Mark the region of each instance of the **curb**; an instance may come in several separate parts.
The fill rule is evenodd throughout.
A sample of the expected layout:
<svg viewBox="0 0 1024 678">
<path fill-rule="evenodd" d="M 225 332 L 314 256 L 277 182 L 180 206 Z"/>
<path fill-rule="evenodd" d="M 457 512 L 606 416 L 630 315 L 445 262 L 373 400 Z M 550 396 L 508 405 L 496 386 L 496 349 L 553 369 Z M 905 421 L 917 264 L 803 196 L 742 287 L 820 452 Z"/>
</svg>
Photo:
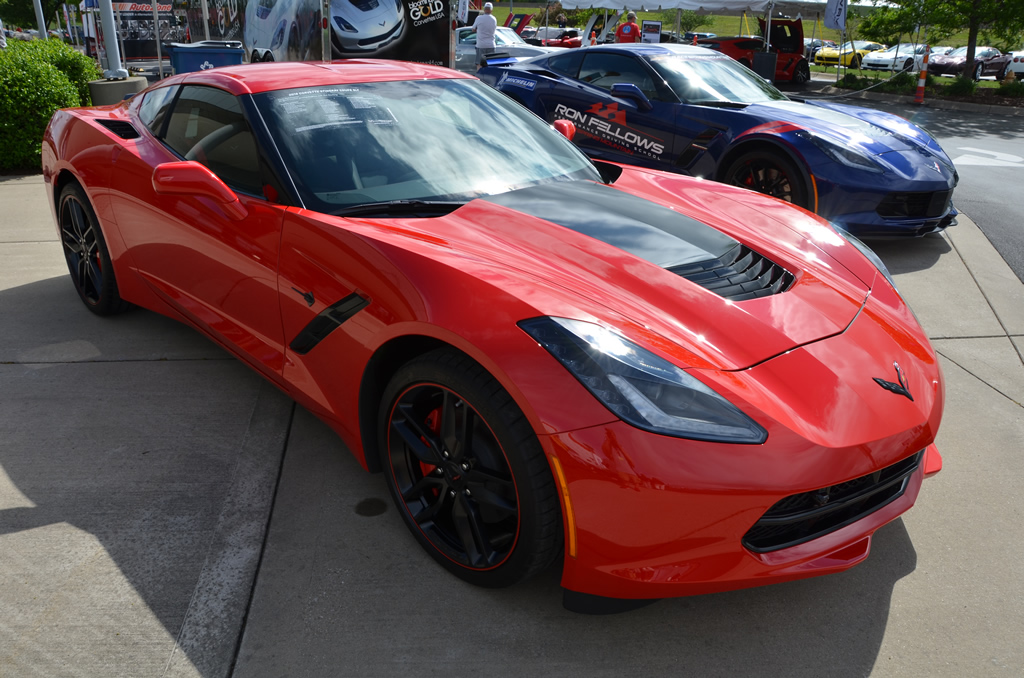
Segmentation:
<svg viewBox="0 0 1024 678">
<path fill-rule="evenodd" d="M 988 104 L 978 104 L 934 99 L 930 100 L 926 98 L 922 107 L 936 109 L 999 115 L 1011 117 L 1024 117 L 1024 106 L 1019 107 Z M 831 85 L 817 85 L 813 79 L 808 83 L 809 89 L 813 88 L 814 93 L 821 93 L 829 96 L 861 99 L 908 105 L 914 105 L 914 97 L 909 95 L 901 95 L 871 92 L 862 90 L 849 90 L 835 87 Z M 816 98 L 812 96 L 807 99 Z"/>
</svg>

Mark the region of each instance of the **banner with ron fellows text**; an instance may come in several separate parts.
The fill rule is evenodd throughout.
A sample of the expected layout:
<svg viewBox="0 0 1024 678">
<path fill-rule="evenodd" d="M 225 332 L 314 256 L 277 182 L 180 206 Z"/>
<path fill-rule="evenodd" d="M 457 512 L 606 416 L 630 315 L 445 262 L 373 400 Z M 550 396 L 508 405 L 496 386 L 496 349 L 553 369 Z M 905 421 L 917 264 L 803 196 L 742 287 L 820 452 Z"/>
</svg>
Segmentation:
<svg viewBox="0 0 1024 678">
<path fill-rule="evenodd" d="M 332 58 L 380 58 L 404 60 L 445 66 L 449 65 L 452 34 L 450 0 L 332 0 L 329 20 Z M 188 0 L 188 23 L 192 42 L 205 39 L 208 31 L 209 40 L 242 40 L 249 62 L 320 60 L 322 40 L 320 2 L 315 0 L 207 0 L 209 19 L 204 23 L 200 0 Z"/>
<path fill-rule="evenodd" d="M 162 42 L 182 41 L 185 37 L 185 29 L 177 23 L 172 12 L 172 4 L 157 4 L 159 25 L 154 27 L 153 5 L 128 2 L 113 2 L 115 24 L 123 42 L 125 60 L 154 59 L 157 55 L 155 39 L 157 31 Z"/>
</svg>

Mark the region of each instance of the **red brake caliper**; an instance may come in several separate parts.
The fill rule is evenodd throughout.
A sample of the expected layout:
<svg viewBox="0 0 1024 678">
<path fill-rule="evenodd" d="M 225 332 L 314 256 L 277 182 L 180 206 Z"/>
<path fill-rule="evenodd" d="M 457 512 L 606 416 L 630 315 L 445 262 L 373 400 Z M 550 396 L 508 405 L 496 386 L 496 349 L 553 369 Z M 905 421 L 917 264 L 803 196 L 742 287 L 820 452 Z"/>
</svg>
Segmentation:
<svg viewBox="0 0 1024 678">
<path fill-rule="evenodd" d="M 436 408 L 429 413 L 425 420 L 427 428 L 434 434 L 439 434 L 440 428 L 440 408 Z M 423 476 L 427 476 L 434 472 L 438 468 L 434 465 L 419 461 L 419 463 Z M 429 446 L 429 442 L 425 437 L 421 437 L 421 440 L 424 444 Z"/>
</svg>

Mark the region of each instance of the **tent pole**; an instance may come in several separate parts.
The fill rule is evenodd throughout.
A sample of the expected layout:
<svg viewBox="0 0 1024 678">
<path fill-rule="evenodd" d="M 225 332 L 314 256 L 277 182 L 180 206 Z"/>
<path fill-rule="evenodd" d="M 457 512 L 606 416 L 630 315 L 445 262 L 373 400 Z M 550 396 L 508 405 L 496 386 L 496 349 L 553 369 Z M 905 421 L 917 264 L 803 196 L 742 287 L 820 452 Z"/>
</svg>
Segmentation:
<svg viewBox="0 0 1024 678">
<path fill-rule="evenodd" d="M 774 2 L 769 2 L 767 9 L 768 18 L 767 19 L 764 38 L 765 52 L 770 52 L 770 45 L 771 25 Z"/>
<path fill-rule="evenodd" d="M 675 31 L 678 40 L 682 40 L 682 36 L 680 35 L 681 17 L 681 8 L 677 8 Z"/>
</svg>

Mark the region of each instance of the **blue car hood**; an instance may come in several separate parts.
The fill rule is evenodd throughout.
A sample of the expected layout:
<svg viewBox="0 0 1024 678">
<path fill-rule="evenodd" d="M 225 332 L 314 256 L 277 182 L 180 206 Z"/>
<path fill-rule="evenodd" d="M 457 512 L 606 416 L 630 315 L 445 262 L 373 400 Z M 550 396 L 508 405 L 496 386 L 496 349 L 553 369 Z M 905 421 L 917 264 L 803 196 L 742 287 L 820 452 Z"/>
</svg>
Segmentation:
<svg viewBox="0 0 1024 678">
<path fill-rule="evenodd" d="M 951 162 L 937 142 L 929 135 L 909 121 L 894 115 L 870 109 L 828 102 L 775 101 L 752 104 L 743 111 L 768 121 L 786 122 L 845 146 L 854 146 L 869 155 L 880 155 L 885 153 L 924 150 L 951 166 Z"/>
</svg>

